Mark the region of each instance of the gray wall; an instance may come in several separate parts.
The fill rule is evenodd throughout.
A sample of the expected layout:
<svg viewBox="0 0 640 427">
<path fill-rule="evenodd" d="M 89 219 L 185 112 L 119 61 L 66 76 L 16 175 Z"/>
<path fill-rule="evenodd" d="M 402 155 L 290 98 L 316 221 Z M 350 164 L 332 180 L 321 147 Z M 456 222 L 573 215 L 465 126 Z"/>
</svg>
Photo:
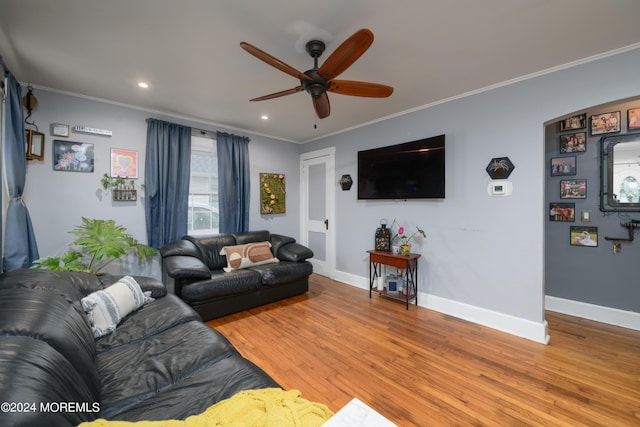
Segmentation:
<svg viewBox="0 0 640 427">
<path fill-rule="evenodd" d="M 105 172 L 110 173 L 110 148 L 122 148 L 138 151 L 139 159 L 138 184 L 144 183 L 144 171 L 146 136 L 146 118 L 152 117 L 207 130 L 220 130 L 250 137 L 251 180 L 252 178 L 250 229 L 265 229 L 297 238 L 299 231 L 299 186 L 298 145 L 205 123 L 164 116 L 128 107 L 42 89 L 34 88 L 34 94 L 40 103 L 32 116 L 41 131 L 46 133 L 45 161 L 29 161 L 24 197 L 32 218 L 41 257 L 58 255 L 65 251 L 74 237 L 67 232 L 81 222 L 81 217 L 112 219 L 123 226 L 140 241 L 147 242 L 144 212 L 144 198 L 139 196 L 137 202 L 113 202 L 110 194 L 102 190 L 100 179 Z M 53 170 L 52 143 L 54 139 L 94 143 L 95 159 L 95 171 L 91 173 L 62 172 Z M 277 172 L 286 174 L 287 194 L 287 213 L 279 215 L 259 215 L 259 172 Z M 113 135 L 108 137 L 72 132 L 69 138 L 54 137 L 50 135 L 50 124 L 55 122 L 111 130 Z M 122 266 L 128 271 L 160 277 L 158 260 L 150 265 Z"/>
<path fill-rule="evenodd" d="M 604 237 L 628 237 L 627 229 L 620 226 L 620 222 L 625 222 L 631 219 L 640 219 L 640 212 L 632 213 L 623 213 L 601 212 L 599 208 L 600 198 L 600 140 L 602 136 L 627 135 L 627 109 L 640 107 L 640 98 L 630 101 L 618 102 L 578 111 L 587 115 L 587 127 L 586 131 L 588 136 L 586 152 L 559 154 L 559 135 L 573 132 L 560 132 L 558 122 L 553 122 L 548 125 L 545 132 L 546 164 L 545 204 L 548 208 L 550 202 L 575 202 L 575 222 L 561 222 L 546 220 L 545 227 L 546 250 L 545 255 L 545 272 L 546 294 L 550 296 L 629 311 L 640 312 L 640 290 L 637 277 L 637 264 L 640 254 L 640 238 L 631 243 L 622 242 L 622 251 L 616 254 L 612 250 L 612 242 L 606 241 Z M 591 136 L 589 129 L 589 116 L 606 112 L 621 111 L 621 133 Z M 569 246 L 569 234 L 570 226 L 590 226 L 598 228 L 598 247 Z M 587 199 L 559 199 L 560 179 L 587 179 Z M 576 176 L 550 176 L 549 166 L 551 157 L 567 157 L 576 156 Z M 581 222 L 581 210 L 592 210 L 592 222 Z"/>
<path fill-rule="evenodd" d="M 336 182 L 342 174 L 357 175 L 356 154 L 358 150 L 388 145 L 441 134 L 446 134 L 446 199 L 437 201 L 358 201 L 354 190 L 347 192 L 337 191 L 337 276 L 351 280 L 368 277 L 368 259 L 365 252 L 371 248 L 374 231 L 382 218 L 396 219 L 409 228 L 419 225 L 426 230 L 427 240 L 415 250 L 423 255 L 419 263 L 419 290 L 427 295 L 421 303 L 429 307 L 433 302 L 453 302 L 457 311 L 465 318 L 467 309 L 481 309 L 466 317 L 499 327 L 520 319 L 539 324 L 544 323 L 544 267 L 546 210 L 545 191 L 548 170 L 545 153 L 545 123 L 568 112 L 640 94 L 637 71 L 640 67 L 640 49 L 574 66 L 436 105 L 415 112 L 306 144 L 302 150 L 311 151 L 329 146 L 336 146 Z M 509 179 L 513 182 L 513 195 L 502 198 L 488 197 L 486 188 L 490 180 L 484 169 L 492 157 L 508 156 L 515 165 L 515 170 Z M 427 83 L 420 90 L 430 90 Z"/>
</svg>

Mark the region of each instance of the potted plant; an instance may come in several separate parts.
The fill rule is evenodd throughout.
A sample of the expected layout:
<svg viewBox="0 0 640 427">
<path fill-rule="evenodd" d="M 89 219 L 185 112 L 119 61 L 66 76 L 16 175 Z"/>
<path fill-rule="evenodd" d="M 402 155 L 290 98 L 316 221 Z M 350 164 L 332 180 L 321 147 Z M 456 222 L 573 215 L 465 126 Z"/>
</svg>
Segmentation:
<svg viewBox="0 0 640 427">
<path fill-rule="evenodd" d="M 77 271 L 98 274 L 109 264 L 134 250 L 140 258 L 145 258 L 156 255 L 158 251 L 156 249 L 140 243 L 121 226 L 116 224 L 114 220 L 89 219 L 82 216 L 82 225 L 77 226 L 69 233 L 78 237 L 71 243 L 72 248 L 60 256 L 55 256 L 39 259 L 34 262 L 34 268 L 38 268 L 62 271 Z"/>
<path fill-rule="evenodd" d="M 390 240 L 393 241 L 398 238 L 400 241 L 399 251 L 400 255 L 410 255 L 412 246 L 411 241 L 416 234 L 420 234 L 424 238 L 426 238 L 426 233 L 420 228 L 416 225 L 416 230 L 411 235 L 406 236 L 404 227 L 400 226 L 398 222 L 394 218 L 391 228 L 397 223 L 399 227 L 396 233 Z"/>
</svg>

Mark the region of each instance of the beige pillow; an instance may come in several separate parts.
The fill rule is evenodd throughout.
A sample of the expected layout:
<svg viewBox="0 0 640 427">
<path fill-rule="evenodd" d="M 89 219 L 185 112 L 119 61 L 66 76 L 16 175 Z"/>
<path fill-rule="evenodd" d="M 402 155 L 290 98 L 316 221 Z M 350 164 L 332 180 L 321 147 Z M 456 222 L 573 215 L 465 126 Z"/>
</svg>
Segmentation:
<svg viewBox="0 0 640 427">
<path fill-rule="evenodd" d="M 243 269 L 248 267 L 271 263 L 275 263 L 279 262 L 278 258 L 274 257 L 271 251 L 271 246 L 270 242 L 258 242 L 241 245 L 231 246 L 226 246 L 221 249 L 220 255 L 225 255 L 227 259 L 227 267 L 224 268 L 224 271 L 229 272 L 238 269 Z"/>
</svg>

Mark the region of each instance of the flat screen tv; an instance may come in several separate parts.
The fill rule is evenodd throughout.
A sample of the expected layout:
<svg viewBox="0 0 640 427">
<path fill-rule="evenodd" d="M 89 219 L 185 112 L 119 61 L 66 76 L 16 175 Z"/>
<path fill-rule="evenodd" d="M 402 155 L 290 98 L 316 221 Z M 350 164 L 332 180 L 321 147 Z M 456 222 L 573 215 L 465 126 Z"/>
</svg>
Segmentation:
<svg viewBox="0 0 640 427">
<path fill-rule="evenodd" d="M 358 199 L 395 199 L 400 200 L 445 198 L 445 135 L 433 137 L 395 145 L 362 151 L 358 151 Z"/>
</svg>

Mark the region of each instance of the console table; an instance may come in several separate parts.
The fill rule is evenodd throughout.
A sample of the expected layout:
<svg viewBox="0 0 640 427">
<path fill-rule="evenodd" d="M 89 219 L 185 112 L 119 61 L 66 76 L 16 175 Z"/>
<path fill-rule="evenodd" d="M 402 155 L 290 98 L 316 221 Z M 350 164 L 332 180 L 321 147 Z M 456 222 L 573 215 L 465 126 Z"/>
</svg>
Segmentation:
<svg viewBox="0 0 640 427">
<path fill-rule="evenodd" d="M 410 301 L 415 300 L 415 304 L 418 305 L 417 296 L 418 288 L 417 284 L 418 274 L 418 260 L 421 256 L 420 254 L 400 255 L 393 254 L 390 252 L 383 251 L 369 250 L 370 266 L 370 299 L 374 291 L 381 296 L 405 302 L 408 311 Z M 387 265 L 406 270 L 404 276 L 406 294 L 401 293 L 395 294 L 387 292 L 387 290 L 379 291 L 375 288 L 376 279 L 382 275 L 382 265 Z"/>
</svg>

